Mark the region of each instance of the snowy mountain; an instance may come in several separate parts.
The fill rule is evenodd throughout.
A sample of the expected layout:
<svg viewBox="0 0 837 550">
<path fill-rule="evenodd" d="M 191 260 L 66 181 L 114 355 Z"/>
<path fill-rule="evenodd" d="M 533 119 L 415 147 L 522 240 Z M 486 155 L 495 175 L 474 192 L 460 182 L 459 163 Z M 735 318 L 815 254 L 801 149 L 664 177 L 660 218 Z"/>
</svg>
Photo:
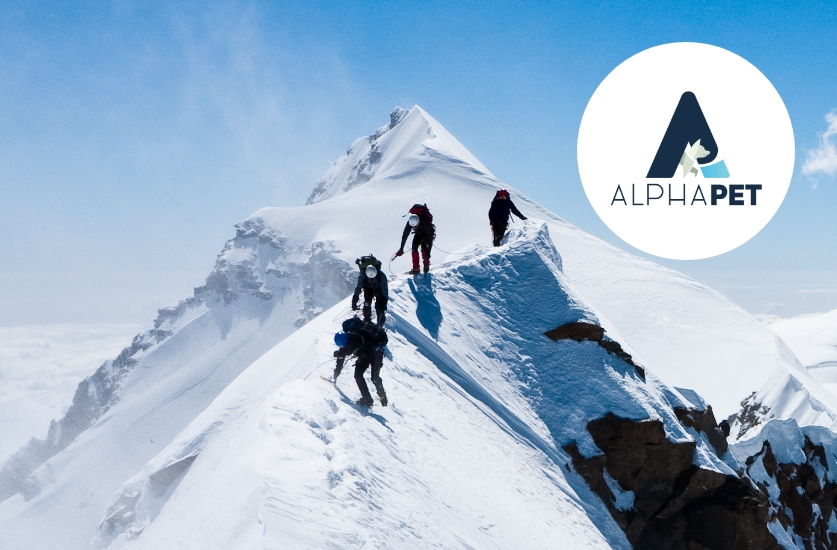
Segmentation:
<svg viewBox="0 0 837 550">
<path fill-rule="evenodd" d="M 385 382 L 393 404 L 366 414 L 352 403 L 358 391 L 349 376 L 341 376 L 336 387 L 320 378 L 332 371 L 332 338 L 349 303 L 345 299 L 268 352 L 231 384 L 204 413 L 114 496 L 101 523 L 99 543 L 106 548 L 234 548 L 284 545 L 295 548 L 387 548 L 508 547 L 629 548 L 628 541 L 607 511 L 570 469 L 571 460 L 564 447 L 588 458 L 602 455 L 586 425 L 611 413 L 628 420 L 659 424 L 664 439 L 687 449 L 686 467 L 695 465 L 710 475 L 738 477 L 701 435 L 681 425 L 673 408 L 686 409 L 688 401 L 629 358 L 626 345 L 606 347 L 592 340 L 550 339 L 544 333 L 570 325 L 613 327 L 572 290 L 560 270 L 560 259 L 543 222 L 528 222 L 510 234 L 508 245 L 496 250 L 479 247 L 424 277 L 395 280 L 391 288 L 393 316 Z M 629 475 L 619 476 L 614 467 L 613 491 L 621 509 L 632 508 L 636 496 L 618 487 L 637 481 Z M 635 522 L 646 521 L 637 495 Z M 764 524 L 762 538 L 772 537 Z"/>
<path fill-rule="evenodd" d="M 570 541 L 579 547 L 622 547 L 658 533 L 668 520 L 685 522 L 707 493 L 729 484 L 751 496 L 749 537 L 761 537 L 767 522 L 767 499 L 750 493 L 734 459 L 718 441 L 714 420 L 739 411 L 741 401 L 777 376 L 796 376 L 797 362 L 768 329 L 718 293 L 678 273 L 630 255 L 584 233 L 512 189 L 512 198 L 532 222 L 515 226 L 507 245 L 491 251 L 486 211 L 495 191 L 504 186 L 433 118 L 418 107 L 393 111 L 390 124 L 355 142 L 322 179 L 303 208 L 264 208 L 238 225 L 205 283 L 192 297 L 160 312 L 156 325 L 82 383 L 66 416 L 53 423 L 45 440 L 31 442 L 0 469 L 0 548 L 86 548 L 94 538 L 98 547 L 360 546 L 369 539 L 382 547 L 510 547 L 509 540 L 534 548 L 546 540 Z M 336 389 L 318 378 L 329 370 L 330 340 L 345 312 L 356 275 L 353 259 L 368 252 L 386 260 L 397 249 L 407 210 L 415 203 L 427 203 L 438 229 L 431 276 L 426 282 L 397 276 L 391 283 L 391 353 L 383 372 L 393 406 L 364 417 L 355 407 L 351 376 L 339 379 Z M 627 451 L 606 434 L 636 429 L 661 456 L 680 456 L 677 467 L 652 469 L 670 476 L 663 483 L 678 506 L 671 508 L 645 489 L 656 479 L 631 476 L 620 461 Z M 606 330 L 601 334 L 551 340 L 543 334 L 577 321 Z M 803 395 L 809 407 L 836 410 L 824 396 Z M 680 494 L 706 475 L 720 484 Z M 408 260 L 398 259 L 386 266 L 389 273 L 405 271 Z"/>
<path fill-rule="evenodd" d="M 372 179 L 379 174 L 384 174 L 408 156 L 425 153 L 458 164 L 465 164 L 478 173 L 490 176 L 490 172 L 440 124 L 421 108 L 417 106 L 408 111 L 396 106 L 390 116 L 390 124 L 382 127 L 368 137 L 358 138 L 317 183 L 306 204 L 317 203 L 345 192 Z"/>
<path fill-rule="evenodd" d="M 742 403 L 742 409 L 733 423 L 733 434 L 736 438 L 745 436 L 747 431 L 772 419 L 794 419 L 800 426 L 817 425 L 837 432 L 837 310 L 828 313 L 801 317 L 775 322 L 769 326 L 779 335 L 776 345 L 786 358 L 786 364 L 793 364 L 794 368 L 777 371 L 769 380 Z"/>
</svg>

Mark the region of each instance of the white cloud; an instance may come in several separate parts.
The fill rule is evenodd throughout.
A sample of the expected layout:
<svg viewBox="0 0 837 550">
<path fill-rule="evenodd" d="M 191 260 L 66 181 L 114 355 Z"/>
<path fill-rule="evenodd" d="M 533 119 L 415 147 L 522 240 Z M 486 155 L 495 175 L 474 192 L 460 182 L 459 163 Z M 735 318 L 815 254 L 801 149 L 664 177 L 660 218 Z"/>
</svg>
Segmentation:
<svg viewBox="0 0 837 550">
<path fill-rule="evenodd" d="M 91 325 L 65 324 L 61 325 L 34 325 L 14 327 L 0 327 L 0 435 L 0 464 L 32 437 L 42 438 L 46 435 L 50 420 L 60 418 L 70 405 L 78 383 L 84 378 L 94 373 L 105 360 L 115 358 L 124 347 L 130 345 L 133 336 L 142 328 L 134 324 Z"/>
<path fill-rule="evenodd" d="M 825 117 L 828 124 L 828 129 L 819 135 L 820 142 L 818 148 L 807 151 L 807 157 L 802 167 L 802 173 L 808 175 L 822 174 L 833 176 L 837 173 L 837 148 L 830 138 L 837 134 L 837 109 L 828 113 Z"/>
<path fill-rule="evenodd" d="M 837 289 L 801 289 L 796 292 L 803 294 L 830 294 L 837 293 Z"/>
</svg>

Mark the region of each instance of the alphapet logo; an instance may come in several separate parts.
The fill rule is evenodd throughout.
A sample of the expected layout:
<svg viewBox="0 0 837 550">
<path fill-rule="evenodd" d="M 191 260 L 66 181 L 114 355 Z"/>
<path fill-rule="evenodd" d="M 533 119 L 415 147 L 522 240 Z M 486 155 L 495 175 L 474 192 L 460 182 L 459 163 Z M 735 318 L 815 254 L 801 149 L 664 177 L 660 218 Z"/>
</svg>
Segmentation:
<svg viewBox="0 0 837 550">
<path fill-rule="evenodd" d="M 640 250 L 670 259 L 699 259 L 718 255 L 740 246 L 761 230 L 777 211 L 787 191 L 793 171 L 794 143 L 791 122 L 780 96 L 764 75 L 746 60 L 726 50 L 705 44 L 677 43 L 655 47 L 635 55 L 614 69 L 596 90 L 585 111 L 579 131 L 578 150 L 579 171 L 586 194 L 597 214 L 617 235 Z M 699 67 L 687 61 L 700 59 Z"/>
<path fill-rule="evenodd" d="M 682 168 L 683 178 L 690 173 L 698 174 L 696 165 L 701 165 L 700 170 L 705 178 L 725 178 L 730 176 L 723 159 L 715 164 L 711 164 L 717 157 L 717 145 L 695 95 L 691 92 L 684 92 L 680 99 L 646 178 L 673 178 L 678 168 Z M 687 144 L 686 152 L 682 151 L 683 142 Z"/>
</svg>

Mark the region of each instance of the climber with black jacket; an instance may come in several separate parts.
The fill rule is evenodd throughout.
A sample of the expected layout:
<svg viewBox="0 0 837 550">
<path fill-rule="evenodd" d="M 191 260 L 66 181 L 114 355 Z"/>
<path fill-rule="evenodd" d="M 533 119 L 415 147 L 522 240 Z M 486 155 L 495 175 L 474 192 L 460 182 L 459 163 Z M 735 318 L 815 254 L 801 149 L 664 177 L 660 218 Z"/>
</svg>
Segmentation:
<svg viewBox="0 0 837 550">
<path fill-rule="evenodd" d="M 491 204 L 490 209 L 488 214 L 493 234 L 493 246 L 499 246 L 506 232 L 511 214 L 512 212 L 522 220 L 528 219 L 522 215 L 511 200 L 508 191 L 501 189 L 496 194 Z"/>
<path fill-rule="evenodd" d="M 423 262 L 423 270 L 425 274 L 429 271 L 430 263 L 430 255 L 435 235 L 435 226 L 433 223 L 433 217 L 426 205 L 416 204 L 409 211 L 410 215 L 403 231 L 400 248 L 395 254 L 393 258 L 403 255 L 405 243 L 411 231 L 414 233 L 412 244 L 412 270 L 407 273 L 414 275 L 419 273 L 419 247 L 421 247 L 421 251 Z"/>
<path fill-rule="evenodd" d="M 354 376 L 356 382 L 361 393 L 361 398 L 356 402 L 358 405 L 370 407 L 374 404 L 364 377 L 364 372 L 371 366 L 371 379 L 376 389 L 382 406 L 387 406 L 388 400 L 379 374 L 383 364 L 384 353 L 388 338 L 384 329 L 370 322 L 364 322 L 357 317 L 353 317 L 341 323 L 343 331 L 335 334 L 334 342 L 340 348 L 333 353 L 336 360 L 336 366 L 334 370 L 334 379 L 335 383 L 342 370 L 346 357 L 353 355 L 357 358 Z"/>
<path fill-rule="evenodd" d="M 351 306 L 353 311 L 358 311 L 359 296 L 363 291 L 364 298 L 363 315 L 364 321 L 370 321 L 372 301 L 375 300 L 376 320 L 378 326 L 384 325 L 388 299 L 388 287 L 387 278 L 381 270 L 381 262 L 371 254 L 357 259 L 356 263 L 360 270 L 356 287 L 352 299 Z"/>
</svg>

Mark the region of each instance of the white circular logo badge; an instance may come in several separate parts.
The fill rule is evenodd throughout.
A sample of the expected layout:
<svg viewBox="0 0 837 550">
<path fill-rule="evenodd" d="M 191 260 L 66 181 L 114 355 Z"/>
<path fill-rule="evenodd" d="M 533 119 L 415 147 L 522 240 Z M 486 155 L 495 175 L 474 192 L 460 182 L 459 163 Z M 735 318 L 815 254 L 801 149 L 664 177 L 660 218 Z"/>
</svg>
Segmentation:
<svg viewBox="0 0 837 550">
<path fill-rule="evenodd" d="M 648 253 L 670 259 L 703 259 L 727 252 L 748 241 L 766 225 L 781 205 L 790 183 L 794 162 L 794 137 L 789 115 L 777 91 L 760 71 L 744 59 L 722 48 L 698 43 L 673 43 L 650 48 L 628 59 L 613 70 L 598 87 L 587 105 L 580 125 L 577 150 L 580 178 L 593 208 L 608 227 L 629 244 Z"/>
</svg>

